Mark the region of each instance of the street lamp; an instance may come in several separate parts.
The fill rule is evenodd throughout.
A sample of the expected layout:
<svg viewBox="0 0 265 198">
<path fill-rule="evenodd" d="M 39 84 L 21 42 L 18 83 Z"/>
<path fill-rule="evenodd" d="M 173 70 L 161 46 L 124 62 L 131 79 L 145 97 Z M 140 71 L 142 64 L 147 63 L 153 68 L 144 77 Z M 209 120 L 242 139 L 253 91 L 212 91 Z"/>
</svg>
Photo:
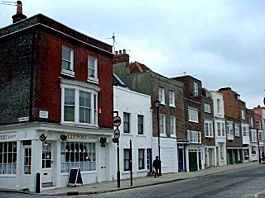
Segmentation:
<svg viewBox="0 0 265 198">
<path fill-rule="evenodd" d="M 160 104 L 161 104 L 159 100 L 155 100 L 157 101 L 154 101 L 156 108 L 157 112 L 156 110 L 157 116 L 157 128 L 158 136 L 157 134 L 158 140 L 158 155 L 160 162 L 159 173 L 160 177 L 162 175 L 161 172 L 161 165 L 160 150 L 160 123 L 159 112 Z"/>
<path fill-rule="evenodd" d="M 260 125 L 259 121 L 256 121 L 256 131 L 257 135 L 256 133 L 257 138 L 258 150 L 258 159 L 259 157 L 258 162 L 261 163 L 261 161 L 260 149 L 259 144 L 259 133 Z"/>
</svg>

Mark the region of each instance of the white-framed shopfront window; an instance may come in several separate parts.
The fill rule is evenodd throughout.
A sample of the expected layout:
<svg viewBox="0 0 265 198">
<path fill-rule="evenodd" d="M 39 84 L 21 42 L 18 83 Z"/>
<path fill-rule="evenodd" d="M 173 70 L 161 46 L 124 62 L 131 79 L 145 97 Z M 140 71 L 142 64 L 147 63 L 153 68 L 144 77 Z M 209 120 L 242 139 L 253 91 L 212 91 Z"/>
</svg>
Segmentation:
<svg viewBox="0 0 265 198">
<path fill-rule="evenodd" d="M 69 172 L 71 168 L 80 168 L 81 171 L 96 171 L 96 143 L 78 142 L 62 142 L 61 145 L 61 171 L 62 173 L 66 172 L 68 173 Z"/>
<path fill-rule="evenodd" d="M 0 142 L 0 175 L 7 174 L 13 175 L 16 174 L 17 156 L 17 143 L 15 142 Z"/>
</svg>

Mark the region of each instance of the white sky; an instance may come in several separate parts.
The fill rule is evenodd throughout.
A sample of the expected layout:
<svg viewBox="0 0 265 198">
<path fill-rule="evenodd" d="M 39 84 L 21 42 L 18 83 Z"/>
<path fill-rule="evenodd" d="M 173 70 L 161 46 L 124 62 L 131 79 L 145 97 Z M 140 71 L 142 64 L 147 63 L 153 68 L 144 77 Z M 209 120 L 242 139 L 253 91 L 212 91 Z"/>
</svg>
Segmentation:
<svg viewBox="0 0 265 198">
<path fill-rule="evenodd" d="M 115 33 L 117 43 L 115 49 L 126 49 L 130 56 L 130 61 L 137 61 L 146 65 L 154 71 L 168 77 L 182 76 L 184 72 L 201 80 L 204 87 L 210 90 L 217 90 L 222 87 L 230 87 L 241 95 L 241 99 L 246 102 L 248 109 L 261 104 L 265 95 L 265 0 L 137 0 L 77 0 L 73 1 L 67 0 L 23 0 L 23 13 L 29 17 L 41 13 L 78 31 L 112 45 L 111 35 Z M 0 4 L 0 27 L 4 27 L 12 23 L 12 16 L 16 11 L 16 7 Z"/>
</svg>

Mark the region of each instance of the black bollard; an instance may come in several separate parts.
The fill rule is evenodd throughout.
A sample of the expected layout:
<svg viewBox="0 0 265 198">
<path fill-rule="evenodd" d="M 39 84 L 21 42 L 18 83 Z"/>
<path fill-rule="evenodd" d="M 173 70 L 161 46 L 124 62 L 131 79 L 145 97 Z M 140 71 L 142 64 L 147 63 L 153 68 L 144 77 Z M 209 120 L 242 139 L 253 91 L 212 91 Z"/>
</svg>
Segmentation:
<svg viewBox="0 0 265 198">
<path fill-rule="evenodd" d="M 40 173 L 38 173 L 40 172 L 36 173 L 36 193 L 40 193 Z"/>
</svg>

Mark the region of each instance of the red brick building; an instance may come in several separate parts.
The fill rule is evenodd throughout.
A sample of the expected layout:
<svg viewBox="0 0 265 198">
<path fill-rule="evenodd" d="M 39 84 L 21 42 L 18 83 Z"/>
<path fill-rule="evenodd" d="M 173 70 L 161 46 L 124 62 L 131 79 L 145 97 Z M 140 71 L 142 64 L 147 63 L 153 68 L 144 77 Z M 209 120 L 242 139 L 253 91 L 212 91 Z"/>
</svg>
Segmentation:
<svg viewBox="0 0 265 198">
<path fill-rule="evenodd" d="M 240 95 L 234 91 L 229 87 L 219 89 L 219 92 L 223 94 L 224 102 L 224 108 L 227 127 L 227 163 L 232 164 L 241 162 L 245 161 L 249 161 L 250 141 L 249 130 L 249 126 L 246 113 L 246 106 L 244 101 L 240 100 Z"/>
<path fill-rule="evenodd" d="M 5 156 L 0 155 L 0 181 L 2 187 L 20 189 L 27 188 L 34 192 L 36 187 L 35 182 L 36 173 L 41 173 L 41 189 L 50 186 L 58 187 L 67 185 L 70 169 L 75 168 L 80 169 L 84 183 L 92 183 L 111 179 L 110 166 L 108 159 L 110 154 L 110 140 L 113 132 L 112 127 L 113 94 L 112 83 L 112 65 L 113 61 L 112 46 L 78 32 L 58 22 L 43 15 L 39 14 L 29 18 L 16 16 L 23 14 L 18 12 L 13 18 L 15 23 L 0 29 L 0 116 L 0 152 L 7 152 Z"/>
</svg>

